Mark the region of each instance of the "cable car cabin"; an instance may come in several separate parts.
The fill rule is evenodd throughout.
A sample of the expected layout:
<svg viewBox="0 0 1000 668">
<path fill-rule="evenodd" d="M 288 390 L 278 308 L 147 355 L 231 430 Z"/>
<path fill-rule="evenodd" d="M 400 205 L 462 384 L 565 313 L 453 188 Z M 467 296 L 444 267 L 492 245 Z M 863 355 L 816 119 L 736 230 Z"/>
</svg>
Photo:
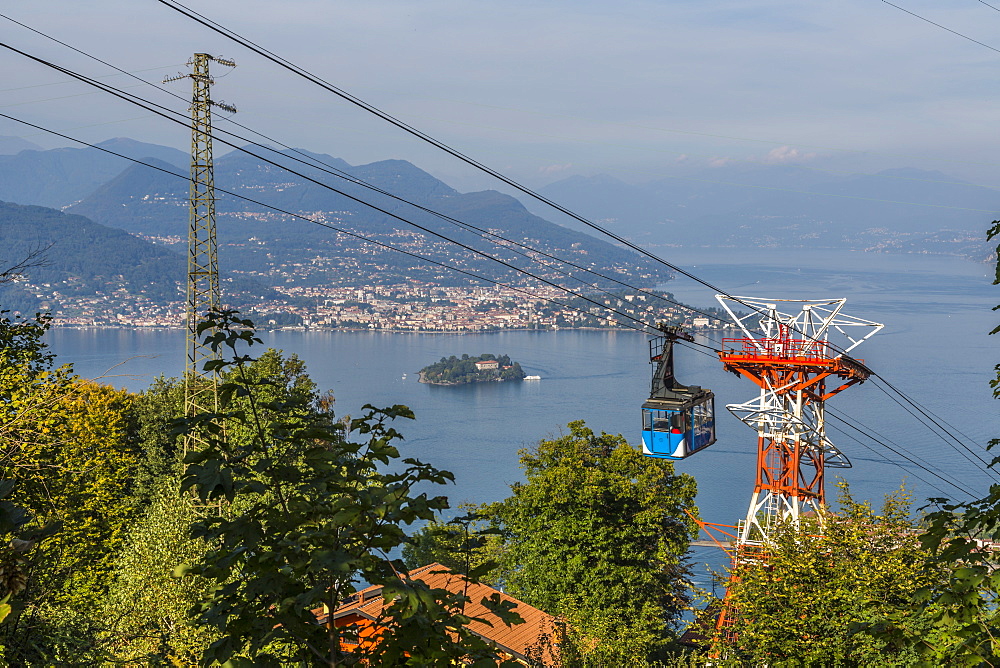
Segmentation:
<svg viewBox="0 0 1000 668">
<path fill-rule="evenodd" d="M 664 336 L 650 340 L 650 358 L 654 368 L 650 398 L 642 405 L 643 427 L 642 431 L 643 455 L 674 460 L 683 459 L 715 443 L 714 396 L 712 392 L 697 386 L 685 386 L 676 381 L 673 369 L 673 344 L 678 339 L 693 341 L 693 337 L 673 327 L 663 327 Z"/>
<path fill-rule="evenodd" d="M 648 402 L 642 405 L 643 421 L 642 439 L 643 443 L 643 454 L 648 456 L 678 460 L 683 459 L 716 442 L 714 416 L 714 395 L 709 391 L 694 402 L 670 407 L 664 402 Z"/>
</svg>

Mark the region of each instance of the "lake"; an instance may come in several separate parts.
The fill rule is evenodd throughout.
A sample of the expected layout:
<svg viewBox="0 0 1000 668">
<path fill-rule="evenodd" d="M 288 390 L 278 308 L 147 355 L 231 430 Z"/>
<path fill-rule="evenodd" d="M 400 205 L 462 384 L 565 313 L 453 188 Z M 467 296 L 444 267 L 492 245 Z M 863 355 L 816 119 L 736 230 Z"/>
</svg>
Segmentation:
<svg viewBox="0 0 1000 668">
<path fill-rule="evenodd" d="M 453 503 L 494 501 L 506 497 L 510 484 L 522 480 L 516 451 L 562 432 L 569 421 L 583 419 L 595 430 L 622 434 L 638 444 L 639 407 L 648 392 L 649 370 L 646 337 L 634 332 L 562 331 L 458 335 L 310 332 L 262 332 L 265 345 L 300 355 L 320 387 L 334 390 L 338 415 L 358 414 L 362 405 L 406 404 L 416 412 L 416 419 L 397 426 L 406 438 L 401 451 L 456 473 L 456 483 L 446 491 Z M 845 313 L 887 324 L 885 329 L 855 351 L 855 355 L 935 415 L 963 440 L 981 445 L 1000 434 L 1000 424 L 989 384 L 1000 338 L 986 336 L 998 318 L 990 309 L 1000 301 L 1000 290 L 990 284 L 992 267 L 952 257 L 815 251 L 796 254 L 794 264 L 782 252 L 756 252 L 750 257 L 708 250 L 680 253 L 670 259 L 734 295 L 773 298 L 849 298 Z M 676 466 L 698 479 L 701 515 L 708 521 L 731 524 L 744 515 L 753 488 L 756 434 L 727 413 L 722 405 L 746 401 L 756 394 L 754 385 L 723 371 L 717 358 L 685 348 L 678 351 L 677 368 L 680 382 L 712 388 L 717 397 L 719 443 Z M 135 390 L 145 388 L 156 374 L 179 375 L 183 368 L 183 331 L 56 329 L 48 337 L 61 362 L 74 362 L 77 372 Z M 871 381 L 833 398 L 828 405 L 879 434 L 916 460 L 984 494 L 991 480 L 978 464 L 962 457 L 950 442 L 920 424 Z M 904 481 L 919 503 L 931 496 L 960 494 L 869 440 L 828 427 L 830 438 L 855 464 L 851 469 L 830 472 L 848 480 L 856 497 L 878 501 Z M 446 355 L 505 353 L 542 381 L 445 387 L 418 384 L 416 371 Z M 687 279 L 681 277 L 664 286 L 684 302 L 699 306 L 715 305 L 713 293 Z M 695 560 L 717 566 L 725 561 L 711 548 L 694 550 Z M 718 332 L 699 341 L 717 347 Z"/>
</svg>

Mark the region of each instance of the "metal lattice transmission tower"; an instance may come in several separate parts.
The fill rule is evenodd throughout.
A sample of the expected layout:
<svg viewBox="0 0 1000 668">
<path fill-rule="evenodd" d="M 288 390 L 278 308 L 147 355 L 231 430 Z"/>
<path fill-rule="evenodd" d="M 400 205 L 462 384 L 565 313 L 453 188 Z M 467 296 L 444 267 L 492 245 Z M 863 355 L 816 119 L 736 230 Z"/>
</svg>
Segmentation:
<svg viewBox="0 0 1000 668">
<path fill-rule="evenodd" d="M 193 91 L 191 110 L 192 120 L 192 134 L 188 247 L 188 262 L 186 286 L 186 327 L 185 416 L 218 411 L 217 377 L 214 371 L 207 376 L 204 371 L 204 363 L 218 357 L 203 341 L 205 333 L 199 336 L 197 330 L 199 319 L 209 311 L 219 311 L 221 307 L 218 266 L 214 177 L 212 143 L 212 106 L 234 113 L 236 109 L 230 105 L 212 100 L 210 93 L 213 80 L 209 72 L 209 64 L 212 60 L 230 68 L 236 66 L 233 61 L 198 52 L 189 63 L 192 72 L 165 79 L 164 83 L 185 78 L 192 79 Z"/>
<path fill-rule="evenodd" d="M 758 444 L 755 487 L 745 519 L 739 523 L 734 555 L 737 560 L 753 559 L 764 550 L 775 525 L 783 520 L 797 522 L 804 512 L 819 512 L 825 504 L 825 468 L 850 468 L 850 461 L 827 438 L 825 428 L 825 401 L 838 393 L 869 378 L 870 370 L 847 354 L 878 331 L 884 325 L 841 314 L 847 299 L 811 300 L 768 300 L 720 295 L 716 297 L 743 331 L 744 338 L 724 339 L 720 357 L 726 369 L 749 379 L 761 389 L 759 395 L 746 403 L 726 405 L 728 410 L 757 433 Z M 843 345 L 832 346 L 827 340 L 832 333 L 844 337 Z M 747 307 L 755 311 L 748 315 L 738 311 Z M 835 381 L 836 387 L 828 389 L 827 381 Z"/>
</svg>

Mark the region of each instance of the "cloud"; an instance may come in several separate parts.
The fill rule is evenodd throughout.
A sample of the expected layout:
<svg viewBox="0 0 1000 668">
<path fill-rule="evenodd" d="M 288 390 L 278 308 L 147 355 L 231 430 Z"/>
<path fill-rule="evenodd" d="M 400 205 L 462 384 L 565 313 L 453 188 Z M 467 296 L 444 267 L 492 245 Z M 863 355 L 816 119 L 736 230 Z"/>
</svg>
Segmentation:
<svg viewBox="0 0 1000 668">
<path fill-rule="evenodd" d="M 714 157 L 709 159 L 708 163 L 709 167 L 715 168 L 722 167 L 732 162 L 734 159 L 727 157 Z"/>
<path fill-rule="evenodd" d="M 573 167 L 573 163 L 568 163 L 564 164 L 556 164 L 545 166 L 539 168 L 539 172 L 542 174 L 554 174 L 566 171 Z"/>
<path fill-rule="evenodd" d="M 816 153 L 804 153 L 795 148 L 785 145 L 773 149 L 766 154 L 761 162 L 768 164 L 780 164 L 792 162 L 808 160 L 816 157 Z"/>
</svg>

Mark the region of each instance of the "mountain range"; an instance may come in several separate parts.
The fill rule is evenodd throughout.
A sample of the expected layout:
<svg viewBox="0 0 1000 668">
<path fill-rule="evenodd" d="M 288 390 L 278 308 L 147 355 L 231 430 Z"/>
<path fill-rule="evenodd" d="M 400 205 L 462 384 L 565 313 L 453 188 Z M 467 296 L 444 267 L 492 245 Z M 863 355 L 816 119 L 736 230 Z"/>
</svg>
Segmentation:
<svg viewBox="0 0 1000 668">
<path fill-rule="evenodd" d="M 9 282 L 0 285 L 0 302 L 5 309 L 26 312 L 54 309 L 58 305 L 51 295 L 66 301 L 105 299 L 112 295 L 130 295 L 156 305 L 184 300 L 186 261 L 182 255 L 139 238 L 122 230 L 100 225 L 82 216 L 68 214 L 49 208 L 0 202 L 0 271 L 6 270 L 34 253 L 39 259 Z M 281 298 L 273 289 L 242 276 L 227 275 L 222 277 L 229 302 L 238 306 L 250 305 L 261 300 Z"/>
<path fill-rule="evenodd" d="M 312 285 L 343 284 L 347 280 L 370 285 L 416 280 L 447 284 L 470 282 L 470 278 L 377 245 L 387 244 L 470 273 L 509 283 L 525 276 L 513 266 L 523 267 L 557 281 L 569 280 L 557 271 L 533 264 L 515 244 L 522 244 L 619 278 L 653 283 L 668 278 L 665 269 L 631 251 L 531 215 L 515 198 L 493 191 L 460 193 L 406 161 L 392 159 L 355 167 L 333 156 L 288 151 L 266 157 L 302 173 L 297 177 L 255 156 L 235 151 L 214 162 L 221 264 L 265 283 Z M 34 169 L 31 180 L 56 184 L 3 193 L 3 197 L 41 200 L 97 222 L 143 236 L 181 252 L 186 241 L 188 189 L 187 172 L 173 150 L 116 139 L 113 151 L 122 146 L 132 155 L 157 152 L 160 157 L 143 158 L 161 171 L 133 163 L 94 186 L 123 163 L 92 149 L 63 149 L 58 152 L 22 152 L 0 164 L 0 179 L 22 159 Z M 508 239 L 499 247 L 484 239 L 484 232 Z M 394 194 L 394 198 L 359 185 L 358 180 Z M 325 163 L 324 167 L 302 164 L 295 159 Z M 443 219 L 420 208 L 436 211 L 455 220 Z M 243 200 L 239 196 L 267 203 L 267 207 Z M 47 179 L 37 173 L 46 168 L 51 172 Z M 377 243 L 359 241 L 359 235 Z M 295 215 L 276 212 L 270 206 Z"/>
<path fill-rule="evenodd" d="M 669 278 L 666 270 L 638 254 L 531 214 L 514 198 L 495 191 L 461 193 L 404 160 L 388 160 L 355 167 L 335 157 L 301 151 L 270 154 L 269 158 L 294 167 L 302 176 L 293 175 L 259 158 L 235 151 L 215 160 L 220 268 L 233 288 L 273 296 L 272 288 L 308 287 L 400 284 L 416 280 L 441 285 L 484 284 L 477 276 L 512 284 L 526 279 L 520 267 L 550 280 L 579 285 L 565 271 L 536 264 L 530 257 L 541 251 L 620 279 L 651 285 Z M 133 292 L 162 298 L 178 292 L 187 240 L 189 181 L 186 155 L 171 148 L 116 138 L 98 146 L 148 163 L 143 166 L 94 148 L 28 149 L 0 157 L 0 198 L 9 204 L 0 210 L 0 221 L 9 249 L 33 247 L 40 237 L 55 244 L 44 272 L 33 267 L 27 280 L 62 286 L 83 279 L 84 291 L 97 292 L 116 284 L 101 267 L 114 257 L 124 263 L 116 274 Z M 7 301 L 25 309 L 30 300 L 23 286 L 6 286 Z M 143 268 L 147 254 L 162 264 L 157 287 L 150 289 L 154 274 Z M 66 216 L 16 208 L 15 204 L 44 206 L 61 210 Z M 394 194 L 395 198 L 359 185 L 359 180 Z M 79 273 L 88 256 L 94 258 L 92 271 Z M 498 246 L 486 240 L 491 234 L 506 239 Z M 442 213 L 445 218 L 433 215 L 420 207 Z"/>
<path fill-rule="evenodd" d="M 416 280 L 442 285 L 481 284 L 477 276 L 514 284 L 525 279 L 520 267 L 558 283 L 580 285 L 537 250 L 628 282 L 652 285 L 669 278 L 664 268 L 633 252 L 595 237 L 573 220 L 561 226 L 544 218 L 552 213 L 494 190 L 462 193 L 408 162 L 396 159 L 355 166 L 335 157 L 302 151 L 264 152 L 264 159 L 235 150 L 215 160 L 220 266 L 234 291 L 273 296 L 276 288 L 397 284 Z M 651 249 L 681 246 L 827 248 L 957 253 L 983 260 L 990 253 L 982 232 L 1000 208 L 1000 191 L 965 182 L 942 173 L 903 169 L 867 174 L 836 174 L 800 165 L 726 165 L 680 177 L 630 184 L 606 175 L 572 177 L 541 188 L 542 194 Z M 133 291 L 162 298 L 177 294 L 182 278 L 188 219 L 188 155 L 171 148 L 119 137 L 98 146 L 153 165 L 155 170 L 89 147 L 42 150 L 21 139 L 0 137 L 0 201 L 60 209 L 66 216 L 3 205 L 0 216 L 8 259 L 40 244 L 56 243 L 46 268 L 32 268 L 31 282 L 76 284 L 76 289 L 100 292 L 102 281 L 133 283 Z M 268 159 L 292 167 L 301 177 L 268 163 Z M 490 234 L 505 238 L 498 246 L 486 240 Z M 362 181 L 395 197 L 364 187 Z M 420 207 L 442 213 L 449 221 Z M 16 287 L 6 286 L 11 299 Z"/>
<path fill-rule="evenodd" d="M 957 253 L 980 259 L 989 254 L 983 232 L 1000 212 L 1000 190 L 966 182 L 943 173 L 906 168 L 885 170 L 874 174 L 842 174 L 796 165 L 728 165 L 637 185 L 605 175 L 571 177 L 541 188 L 541 193 L 650 248 L 685 246 L 819 248 L 839 248 Z M 526 206 L 535 211 L 536 206 L 526 200 Z"/>
</svg>

